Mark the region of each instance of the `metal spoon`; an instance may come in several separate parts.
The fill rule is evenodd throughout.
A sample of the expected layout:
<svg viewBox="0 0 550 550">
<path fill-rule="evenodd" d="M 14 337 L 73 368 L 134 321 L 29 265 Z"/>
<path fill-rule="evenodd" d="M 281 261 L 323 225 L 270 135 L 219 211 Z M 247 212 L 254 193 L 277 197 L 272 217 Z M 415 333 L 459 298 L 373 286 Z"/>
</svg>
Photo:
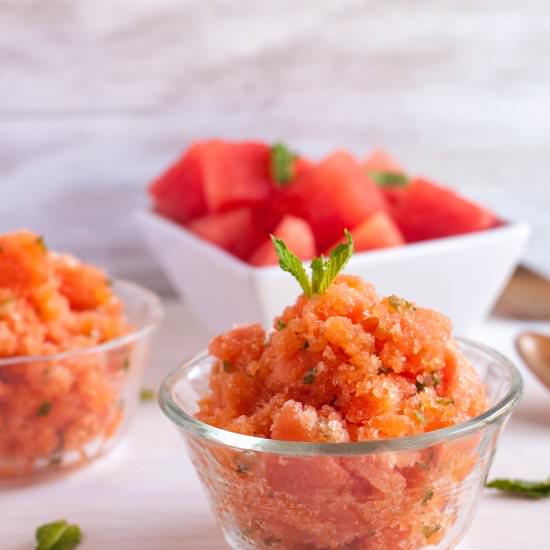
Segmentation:
<svg viewBox="0 0 550 550">
<path fill-rule="evenodd" d="M 524 332 L 517 336 L 516 341 L 516 347 L 520 355 L 525 363 L 541 382 L 550 390 L 550 336 L 546 336 L 535 332 Z"/>
</svg>

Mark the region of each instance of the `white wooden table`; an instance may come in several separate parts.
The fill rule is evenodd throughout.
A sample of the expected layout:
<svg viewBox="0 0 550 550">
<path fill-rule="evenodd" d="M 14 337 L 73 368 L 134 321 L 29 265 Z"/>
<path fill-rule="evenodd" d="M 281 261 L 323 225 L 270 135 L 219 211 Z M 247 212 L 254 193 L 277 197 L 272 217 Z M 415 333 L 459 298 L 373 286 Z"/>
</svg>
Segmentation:
<svg viewBox="0 0 550 550">
<path fill-rule="evenodd" d="M 85 535 L 81 550 L 221 550 L 225 547 L 176 429 L 162 414 L 155 402 L 142 403 L 127 439 L 111 455 L 56 481 L 0 491 L 0 550 L 33 550 L 34 527 L 61 517 L 80 524 Z M 493 495 L 488 492 L 483 499 L 471 531 L 458 550 L 548 550 L 550 546 L 550 500 L 532 502 Z M 492 476 L 516 476 L 536 479 L 550 476 L 550 395 L 523 369 L 527 392 L 503 436 L 493 467 Z M 145 377 L 144 387 L 153 387 L 184 358 L 204 347 L 207 339 L 194 324 L 185 308 L 174 303 L 168 305 L 166 319 L 157 339 L 152 363 Z M 478 338 L 517 359 L 512 348 L 512 337 L 523 325 L 492 320 L 480 328 Z M 549 331 L 550 325 L 539 327 Z"/>
</svg>

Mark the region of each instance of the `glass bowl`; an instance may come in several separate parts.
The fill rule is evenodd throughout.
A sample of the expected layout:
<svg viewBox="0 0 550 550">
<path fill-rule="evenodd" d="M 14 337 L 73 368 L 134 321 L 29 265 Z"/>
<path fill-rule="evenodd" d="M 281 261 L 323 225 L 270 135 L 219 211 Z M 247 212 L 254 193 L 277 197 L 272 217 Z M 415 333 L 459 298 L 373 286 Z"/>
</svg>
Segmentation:
<svg viewBox="0 0 550 550">
<path fill-rule="evenodd" d="M 234 433 L 205 424 L 195 418 L 198 399 L 207 392 L 209 372 L 214 359 L 206 354 L 199 355 L 184 364 L 163 382 L 160 393 L 160 407 L 182 432 L 195 468 L 205 488 L 215 515 L 229 546 L 234 549 L 351 550 L 415 550 L 423 548 L 450 549 L 463 537 L 473 518 L 502 429 L 521 396 L 522 384 L 519 372 L 511 362 L 491 348 L 466 340 L 458 340 L 462 351 L 479 373 L 487 389 L 489 407 L 486 412 L 466 422 L 416 436 L 356 443 L 304 443 L 265 439 Z"/>
<path fill-rule="evenodd" d="M 113 291 L 122 300 L 127 321 L 135 329 L 130 333 L 97 346 L 72 350 L 53 355 L 37 356 L 18 356 L 0 359 L 0 480 L 55 473 L 87 462 L 103 454 L 114 446 L 124 433 L 134 413 L 139 396 L 142 375 L 149 354 L 152 335 L 162 317 L 162 308 L 159 298 L 151 292 L 132 283 L 119 280 L 113 282 Z"/>
</svg>

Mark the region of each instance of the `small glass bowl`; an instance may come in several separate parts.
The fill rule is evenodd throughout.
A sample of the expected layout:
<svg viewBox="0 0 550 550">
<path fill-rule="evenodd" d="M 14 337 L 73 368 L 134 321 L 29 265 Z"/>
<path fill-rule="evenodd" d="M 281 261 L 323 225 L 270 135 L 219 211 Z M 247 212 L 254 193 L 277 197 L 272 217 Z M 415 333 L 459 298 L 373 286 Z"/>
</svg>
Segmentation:
<svg viewBox="0 0 550 550">
<path fill-rule="evenodd" d="M 522 380 L 516 367 L 504 357 L 488 347 L 466 340 L 458 340 L 462 351 L 479 373 L 487 389 L 489 410 L 466 422 L 417 436 L 353 443 L 299 443 L 259 438 L 235 433 L 213 427 L 194 418 L 198 401 L 208 389 L 208 377 L 214 359 L 206 354 L 199 355 L 183 365 L 163 382 L 160 393 L 160 407 L 182 432 L 195 468 L 205 487 L 218 522 L 230 547 L 235 549 L 336 550 L 417 550 L 422 548 L 451 549 L 463 537 L 473 518 L 502 429 L 521 396 Z"/>
<path fill-rule="evenodd" d="M 121 439 L 133 415 L 138 401 L 143 370 L 147 362 L 152 336 L 162 317 L 162 304 L 155 294 L 133 283 L 118 280 L 113 282 L 113 292 L 122 300 L 127 321 L 135 329 L 130 333 L 97 346 L 72 350 L 53 355 L 37 356 L 18 356 L 0 359 L 0 481 L 54 473 L 83 464 L 107 452 Z"/>
</svg>

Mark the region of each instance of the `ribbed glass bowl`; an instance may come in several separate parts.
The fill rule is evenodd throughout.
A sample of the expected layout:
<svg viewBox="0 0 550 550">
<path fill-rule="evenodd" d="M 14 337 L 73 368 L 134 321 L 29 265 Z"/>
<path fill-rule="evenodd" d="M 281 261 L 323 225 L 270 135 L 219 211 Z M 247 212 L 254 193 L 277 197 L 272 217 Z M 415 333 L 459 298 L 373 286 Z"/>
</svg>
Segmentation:
<svg viewBox="0 0 550 550">
<path fill-rule="evenodd" d="M 199 355 L 184 364 L 164 381 L 160 393 L 160 405 L 165 413 L 178 427 L 185 439 L 192 461 L 209 497 L 212 508 L 229 546 L 234 549 L 337 550 L 417 550 L 423 548 L 452 549 L 464 535 L 472 521 L 502 429 L 521 396 L 522 382 L 518 369 L 503 356 L 488 347 L 466 340 L 458 340 L 462 351 L 479 373 L 486 387 L 489 403 L 488 411 L 466 422 L 417 436 L 357 443 L 304 443 L 273 440 L 243 435 L 212 427 L 194 418 L 198 400 L 207 392 L 209 374 L 214 359 L 206 354 Z"/>
<path fill-rule="evenodd" d="M 162 316 L 162 306 L 157 296 L 145 289 L 127 281 L 114 281 L 112 290 L 123 301 L 126 318 L 133 329 L 130 333 L 97 346 L 73 350 L 54 355 L 38 356 L 18 356 L 0 359 L 0 481 L 30 479 L 47 474 L 52 474 L 81 465 L 105 453 L 120 440 L 133 416 L 138 400 L 143 370 L 146 365 L 153 333 Z"/>
</svg>

